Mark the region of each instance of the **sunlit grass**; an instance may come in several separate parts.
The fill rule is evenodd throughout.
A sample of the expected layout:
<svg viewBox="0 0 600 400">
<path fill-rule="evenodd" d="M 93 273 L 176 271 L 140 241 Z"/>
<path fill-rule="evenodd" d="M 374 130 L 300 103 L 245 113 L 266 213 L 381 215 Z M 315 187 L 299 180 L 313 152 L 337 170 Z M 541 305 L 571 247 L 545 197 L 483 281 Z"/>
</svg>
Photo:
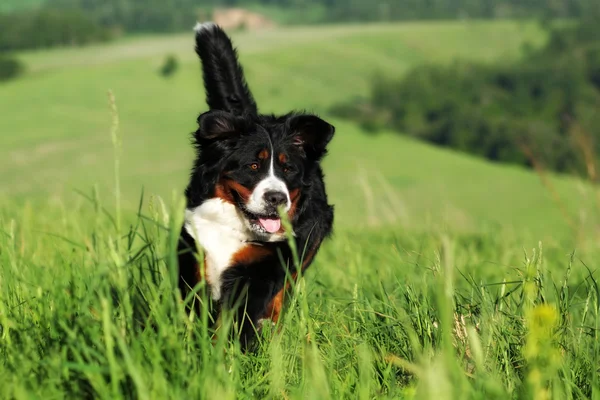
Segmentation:
<svg viewBox="0 0 600 400">
<path fill-rule="evenodd" d="M 196 113 L 204 109 L 199 70 L 184 38 L 164 38 L 134 38 L 124 43 L 76 52 L 65 50 L 24 55 L 32 67 L 29 77 L 1 87 L 0 188 L 0 398 L 215 398 L 432 399 L 597 398 L 600 389 L 599 292 L 595 263 L 600 255 L 595 231 L 572 232 L 536 175 L 518 168 L 495 165 L 386 133 L 371 138 L 349 123 L 334 121 L 338 129 L 325 165 L 330 199 L 336 207 L 336 229 L 295 289 L 279 325 L 261 333 L 256 351 L 244 355 L 224 334 L 214 340 L 207 315 L 187 315 L 185 305 L 197 298 L 181 299 L 177 291 L 176 246 L 185 206 L 181 195 L 192 159 L 187 133 L 194 129 Z M 372 71 L 395 72 L 427 58 L 446 63 L 456 54 L 483 60 L 518 56 L 520 44 L 527 38 L 544 38 L 533 27 L 505 21 L 487 24 L 425 23 L 393 26 L 304 28 L 238 39 L 251 83 L 264 110 L 286 111 L 290 107 L 324 108 L 344 97 L 362 94 Z M 586 228 L 596 227 L 595 189 L 571 178 L 550 177 L 572 213 Z M 167 48 L 185 56 L 180 73 L 167 82 L 155 73 Z M 106 90 L 113 89 L 119 111 L 118 129 L 107 103 Z M 143 43 L 148 54 L 126 53 L 127 45 Z"/>
<path fill-rule="evenodd" d="M 105 213 L 103 205 L 91 202 L 79 210 L 52 210 L 58 214 L 34 217 L 33 210 L 17 206 L 3 209 L 0 219 L 0 389 L 2 398 L 23 398 L 29 393 L 51 397 L 146 398 L 212 397 L 339 398 L 450 398 L 548 398 L 589 397 L 598 387 L 599 344 L 598 289 L 593 273 L 596 252 L 571 256 L 563 249 L 553 248 L 543 254 L 540 246 L 523 254 L 518 241 L 482 235 L 411 235 L 389 228 L 358 233 L 341 230 L 325 246 L 299 285 L 279 325 L 262 333 L 256 353 L 243 354 L 223 334 L 215 344 L 205 320 L 186 314 L 173 279 L 174 241 L 178 236 L 181 206 L 163 207 L 157 198 L 142 203 L 139 215 L 127 214 L 120 239 L 113 219 Z"/>
</svg>

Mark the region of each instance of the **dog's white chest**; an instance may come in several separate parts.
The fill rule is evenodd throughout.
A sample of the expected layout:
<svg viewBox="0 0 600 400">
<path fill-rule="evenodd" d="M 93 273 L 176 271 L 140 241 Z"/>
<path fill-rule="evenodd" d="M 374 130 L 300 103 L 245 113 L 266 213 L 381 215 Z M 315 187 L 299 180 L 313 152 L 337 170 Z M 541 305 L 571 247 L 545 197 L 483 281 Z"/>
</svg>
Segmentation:
<svg viewBox="0 0 600 400">
<path fill-rule="evenodd" d="M 194 209 L 186 209 L 185 216 L 185 229 L 196 241 L 205 253 L 206 280 L 210 286 L 212 296 L 214 300 L 219 300 L 221 296 L 221 278 L 223 273 L 230 265 L 234 255 L 246 246 L 246 241 L 251 239 L 247 227 L 235 206 L 217 198 L 206 201 Z"/>
</svg>

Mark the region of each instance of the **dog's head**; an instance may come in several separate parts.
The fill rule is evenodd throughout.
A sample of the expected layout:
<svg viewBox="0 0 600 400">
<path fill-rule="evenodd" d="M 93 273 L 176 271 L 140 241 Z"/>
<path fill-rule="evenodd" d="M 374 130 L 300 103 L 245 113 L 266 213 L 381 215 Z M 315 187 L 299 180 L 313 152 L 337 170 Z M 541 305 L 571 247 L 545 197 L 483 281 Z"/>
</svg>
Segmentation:
<svg viewBox="0 0 600 400">
<path fill-rule="evenodd" d="M 326 147 L 334 133 L 334 127 L 317 116 L 310 114 L 290 114 L 282 117 L 249 115 L 239 116 L 223 111 L 208 111 L 198 118 L 199 127 L 195 134 L 195 139 L 200 151 L 200 160 L 205 176 L 205 182 L 210 181 L 214 183 L 210 197 L 217 197 L 236 206 L 248 229 L 261 241 L 275 241 L 283 239 L 279 210 L 283 210 L 293 222 L 303 188 L 310 184 L 305 178 L 312 172 L 326 151 Z"/>
</svg>

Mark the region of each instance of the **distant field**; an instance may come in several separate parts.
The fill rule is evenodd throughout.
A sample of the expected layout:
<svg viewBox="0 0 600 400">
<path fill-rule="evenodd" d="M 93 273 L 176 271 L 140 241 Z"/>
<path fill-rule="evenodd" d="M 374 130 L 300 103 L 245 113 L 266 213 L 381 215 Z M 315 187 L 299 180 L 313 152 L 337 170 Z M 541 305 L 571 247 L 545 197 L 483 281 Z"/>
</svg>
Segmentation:
<svg viewBox="0 0 600 400">
<path fill-rule="evenodd" d="M 143 185 L 148 192 L 169 197 L 184 186 L 192 156 L 188 133 L 194 130 L 196 114 L 205 109 L 199 64 L 194 55 L 191 32 L 185 35 L 133 38 L 106 46 L 24 53 L 23 57 L 31 71 L 23 80 L 4 85 L 0 94 L 0 106 L 6 115 L 0 122 L 3 131 L 16 133 L 0 137 L 0 178 L 3 182 L 0 193 L 28 199 L 63 199 L 75 189 L 87 191 L 97 182 L 103 194 L 112 188 L 112 150 L 109 138 L 110 118 L 105 91 L 112 89 L 116 95 L 124 141 L 123 178 L 127 202 L 134 205 Z M 444 217 L 451 226 L 471 230 L 486 226 L 506 226 L 544 232 L 551 227 L 565 227 L 561 215 L 535 175 L 515 168 L 497 166 L 387 134 L 372 138 L 363 135 L 357 127 L 336 120 L 338 133 L 327 161 L 327 170 L 331 195 L 337 206 L 340 224 L 356 226 L 368 221 L 373 224 L 403 219 L 409 225 L 419 227 L 426 221 Z M 398 74 L 423 61 L 449 62 L 456 57 L 505 62 L 518 57 L 523 43 L 540 44 L 545 38 L 534 23 L 493 22 L 441 23 L 412 23 L 392 25 L 315 27 L 240 34 L 235 36 L 253 90 L 263 111 L 283 112 L 291 108 L 308 108 L 323 114 L 333 103 L 365 93 L 373 73 Z M 158 77 L 157 70 L 165 55 L 175 53 L 183 63 L 179 73 L 169 81 Z M 563 195 L 574 189 L 567 180 L 559 180 L 558 187 Z M 365 205 L 365 193 L 384 189 L 386 196 L 376 196 Z M 381 214 L 383 209 L 399 215 L 390 218 Z M 575 211 L 581 205 L 577 202 L 569 202 Z M 529 193 L 514 199 L 514 193 Z"/>
<path fill-rule="evenodd" d="M 545 186 L 535 173 L 520 168 L 494 164 L 386 132 L 370 136 L 351 123 L 331 119 L 338 129 L 324 167 L 331 201 L 336 207 L 336 229 L 293 294 L 292 305 L 275 332 L 267 327 L 254 354 L 242 354 L 220 334 L 214 343 L 204 320 L 187 315 L 175 291 L 175 243 L 182 221 L 181 195 L 193 157 L 189 140 L 198 113 L 205 110 L 199 63 L 194 56 L 191 31 L 186 35 L 129 38 L 109 45 L 24 53 L 19 55 L 30 67 L 23 79 L 0 86 L 0 392 L 0 398 L 207 399 L 261 398 L 278 399 L 546 399 L 597 398 L 600 391 L 600 288 L 597 282 L 599 196 L 591 186 L 570 177 L 548 176 Z M 234 35 L 251 85 L 263 112 L 282 112 L 303 107 L 323 114 L 336 102 L 364 94 L 374 73 L 399 74 L 423 62 L 451 62 L 456 58 L 502 63 L 519 58 L 523 44 L 541 45 L 545 36 L 535 24 L 498 21 L 294 28 Z M 110 134 L 112 123 L 107 97 L 109 88 L 116 94 L 123 149 L 121 160 L 122 208 L 115 207 L 114 157 Z M 167 81 L 156 72 L 170 52 L 181 60 L 180 72 Z"/>
<path fill-rule="evenodd" d="M 25 9 L 29 9 L 34 8 L 46 2 L 46 0 L 3 0 L 0 4 L 0 12 L 8 12 L 17 11 Z"/>
</svg>

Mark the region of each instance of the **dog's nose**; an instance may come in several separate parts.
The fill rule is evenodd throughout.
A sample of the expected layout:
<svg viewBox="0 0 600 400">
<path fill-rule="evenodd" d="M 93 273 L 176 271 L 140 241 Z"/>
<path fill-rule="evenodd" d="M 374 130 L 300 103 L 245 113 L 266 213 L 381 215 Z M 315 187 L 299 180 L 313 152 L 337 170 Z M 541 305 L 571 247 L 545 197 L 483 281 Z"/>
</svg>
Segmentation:
<svg viewBox="0 0 600 400">
<path fill-rule="evenodd" d="M 280 205 L 285 204 L 287 201 L 287 197 L 285 193 L 278 191 L 267 191 L 269 192 L 265 192 L 264 197 L 265 202 L 270 205 L 276 207 Z"/>
</svg>

